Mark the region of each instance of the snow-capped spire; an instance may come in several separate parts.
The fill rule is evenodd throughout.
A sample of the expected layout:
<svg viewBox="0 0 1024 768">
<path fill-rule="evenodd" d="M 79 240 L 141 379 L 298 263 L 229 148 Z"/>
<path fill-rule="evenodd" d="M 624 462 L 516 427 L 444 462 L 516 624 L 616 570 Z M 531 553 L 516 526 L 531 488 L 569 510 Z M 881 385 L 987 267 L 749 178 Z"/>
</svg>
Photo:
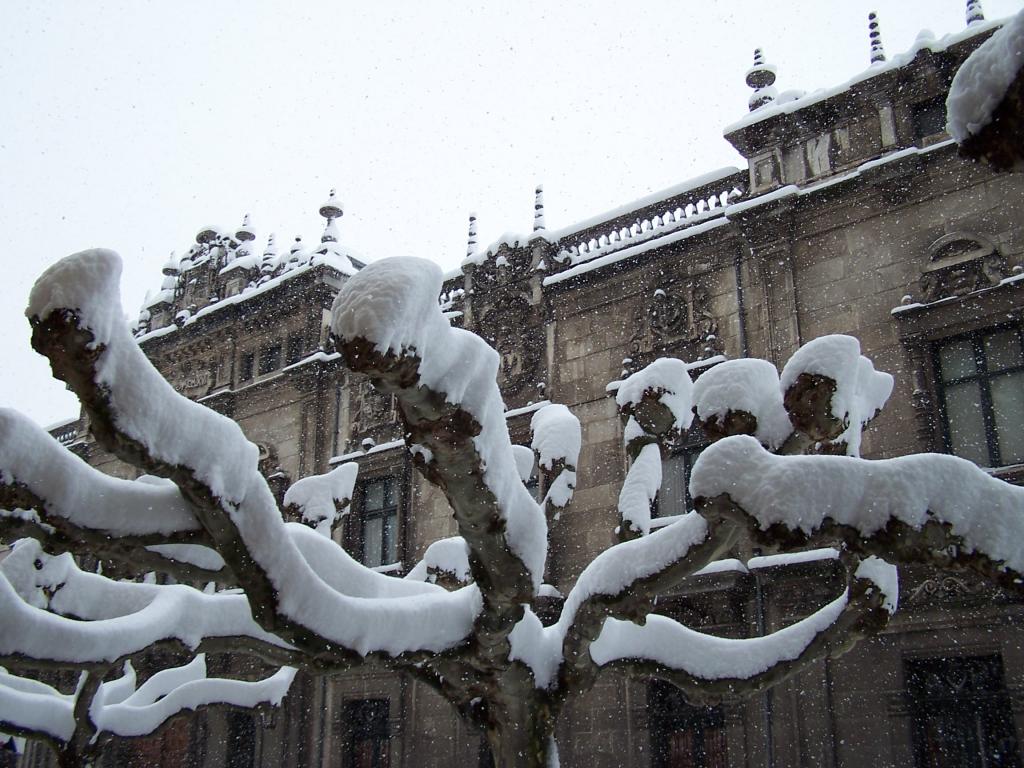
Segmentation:
<svg viewBox="0 0 1024 768">
<path fill-rule="evenodd" d="M 976 23 L 981 22 L 985 19 L 982 7 L 981 0 L 968 0 L 966 6 L 966 22 L 968 26 Z"/>
<path fill-rule="evenodd" d="M 251 241 L 255 239 L 255 235 L 251 228 L 250 217 L 249 213 L 245 214 L 241 225 L 235 234 L 235 238 L 240 241 L 243 242 Z"/>
<path fill-rule="evenodd" d="M 886 56 L 884 46 L 881 39 L 879 26 L 878 15 L 874 12 L 870 12 L 868 16 L 869 24 L 870 52 L 870 62 L 873 64 L 886 61 Z"/>
<path fill-rule="evenodd" d="M 534 216 L 533 231 L 536 232 L 546 230 L 545 221 L 543 195 L 543 185 L 537 185 L 535 192 Z"/>
<path fill-rule="evenodd" d="M 336 190 L 332 188 L 330 191 L 328 200 L 320 207 L 319 212 L 327 221 L 324 231 L 321 238 L 321 243 L 338 242 L 338 231 L 335 220 L 343 216 L 343 206 L 336 198 Z"/>
<path fill-rule="evenodd" d="M 195 238 L 197 243 L 202 244 L 207 244 L 213 242 L 219 235 L 219 228 L 215 226 L 207 226 L 200 229 Z"/>
<path fill-rule="evenodd" d="M 754 52 L 754 64 L 747 72 L 745 76 L 745 81 L 749 88 L 755 89 L 748 102 L 749 110 L 753 111 L 775 100 L 777 93 L 773 85 L 776 79 L 776 68 L 772 65 L 765 62 L 762 49 L 757 47 Z"/>
<path fill-rule="evenodd" d="M 275 234 L 271 233 L 268 238 L 268 242 L 263 255 L 265 260 L 276 257 L 278 253 L 277 247 L 275 241 Z"/>
<path fill-rule="evenodd" d="M 336 198 L 336 190 L 332 188 L 330 191 L 328 200 L 320 207 L 319 214 L 330 222 L 343 216 L 343 208 L 341 203 Z"/>
<path fill-rule="evenodd" d="M 163 265 L 162 272 L 164 275 L 176 277 L 180 271 L 180 263 L 174 251 L 171 251 L 168 261 Z"/>
<path fill-rule="evenodd" d="M 321 238 L 321 243 L 326 243 L 330 242 L 334 243 L 338 242 L 338 228 L 335 219 L 331 218 L 327 222 Z"/>
<path fill-rule="evenodd" d="M 290 250 L 290 254 L 293 255 L 303 250 L 303 245 L 301 236 L 296 236 L 293 244 Z"/>
<path fill-rule="evenodd" d="M 467 245 L 467 258 L 471 257 L 476 253 L 477 245 L 477 239 L 476 216 L 473 212 L 469 216 L 468 242 Z"/>
</svg>

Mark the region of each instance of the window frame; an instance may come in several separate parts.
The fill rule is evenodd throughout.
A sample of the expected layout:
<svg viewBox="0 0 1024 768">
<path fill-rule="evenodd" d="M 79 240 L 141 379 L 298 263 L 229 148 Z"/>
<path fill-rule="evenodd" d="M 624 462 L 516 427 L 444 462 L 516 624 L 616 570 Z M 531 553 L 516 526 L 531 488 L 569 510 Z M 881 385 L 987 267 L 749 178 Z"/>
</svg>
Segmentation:
<svg viewBox="0 0 1024 768">
<path fill-rule="evenodd" d="M 946 388 L 970 382 L 977 382 L 989 463 L 983 466 L 996 469 L 1021 463 L 1017 462 L 1009 464 L 1003 461 L 999 444 L 999 435 L 995 420 L 995 410 L 991 389 L 991 382 L 998 378 L 1024 372 L 1024 327 L 1017 322 L 975 329 L 969 332 L 935 340 L 931 346 L 931 358 L 937 397 L 937 404 L 942 435 L 943 451 L 956 456 L 953 445 L 953 432 L 946 401 Z M 988 369 L 984 339 L 1007 331 L 1015 331 L 1022 354 L 1022 361 L 1020 365 L 993 372 Z M 941 349 L 963 341 L 971 342 L 975 370 L 973 374 L 946 380 L 943 374 L 941 364 Z"/>
<path fill-rule="evenodd" d="M 357 748 L 365 743 L 371 743 L 370 768 L 389 768 L 391 761 L 391 729 L 390 718 L 391 714 L 390 699 L 386 697 L 380 698 L 356 699 L 344 701 L 343 714 L 345 727 L 344 764 L 347 768 L 361 768 L 361 763 L 357 761 Z M 366 716 L 361 715 L 359 711 L 366 711 Z M 379 716 L 383 711 L 383 717 Z"/>
<path fill-rule="evenodd" d="M 286 342 L 285 357 L 285 366 L 296 364 L 303 359 L 305 350 L 304 337 L 302 333 L 294 333 L 289 335 Z"/>
<path fill-rule="evenodd" d="M 401 561 L 401 537 L 399 529 L 401 522 L 400 512 L 401 502 L 400 494 L 401 482 L 394 474 L 367 478 L 358 482 L 358 513 L 355 535 L 360 562 L 368 567 L 377 568 L 389 565 Z M 380 552 L 376 554 L 380 562 L 371 563 L 367 551 L 367 523 L 377 519 L 381 520 Z M 380 509 L 367 510 L 367 494 L 369 487 L 378 484 L 384 484 L 381 495 L 383 502 Z M 388 517 L 394 520 L 391 539 L 387 536 L 388 528 L 387 521 Z M 393 550 L 394 559 L 388 559 Z M 393 503 L 387 503 L 389 496 Z"/>
<path fill-rule="evenodd" d="M 254 378 L 255 368 L 255 353 L 252 351 L 247 351 L 240 356 L 239 363 L 239 382 L 249 382 Z"/>
<path fill-rule="evenodd" d="M 991 740 L 1011 738 L 1014 751 L 1002 754 L 1010 761 L 998 763 L 1003 768 L 1019 768 L 1021 764 L 1020 742 L 1017 736 L 1011 699 L 1005 684 L 1004 667 L 999 653 L 964 656 L 907 658 L 903 660 L 904 690 L 909 703 L 914 761 L 916 768 L 934 768 L 954 764 L 948 760 L 936 764 L 929 752 L 929 722 L 934 730 L 943 734 L 950 723 L 962 726 L 962 732 L 970 731 L 971 735 L 982 740 L 978 748 L 988 748 Z M 949 695 L 936 697 L 929 695 L 925 678 L 937 670 L 948 669 L 950 678 L 958 669 L 966 676 L 972 670 L 992 684 L 990 688 L 975 687 L 969 691 L 954 691 L 950 688 Z M 979 761 L 965 768 L 978 768 L 991 763 Z"/>
<path fill-rule="evenodd" d="M 722 706 L 703 707 L 689 704 L 682 693 L 668 682 L 653 680 L 648 686 L 648 701 L 651 767 L 656 768 L 672 768 L 672 735 L 678 733 L 689 733 L 692 737 L 688 764 L 700 768 L 723 768 L 729 764 L 728 720 Z"/>
<path fill-rule="evenodd" d="M 263 376 L 268 375 L 281 368 L 282 352 L 282 345 L 278 340 L 262 348 L 260 351 L 257 370 L 257 376 Z"/>
</svg>

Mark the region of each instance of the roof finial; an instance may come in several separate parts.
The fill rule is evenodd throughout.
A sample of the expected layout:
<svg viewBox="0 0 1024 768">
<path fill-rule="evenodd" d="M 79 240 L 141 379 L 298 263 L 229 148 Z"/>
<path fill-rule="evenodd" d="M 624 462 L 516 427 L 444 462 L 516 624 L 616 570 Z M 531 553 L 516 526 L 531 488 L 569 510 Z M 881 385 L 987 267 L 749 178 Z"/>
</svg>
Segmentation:
<svg viewBox="0 0 1024 768">
<path fill-rule="evenodd" d="M 868 16 L 869 24 L 870 52 L 870 60 L 872 64 L 886 61 L 885 49 L 880 36 L 879 23 L 877 13 L 871 11 Z"/>
<path fill-rule="evenodd" d="M 534 232 L 542 231 L 546 229 L 545 222 L 543 195 L 543 185 L 537 185 L 535 192 L 534 218 L 533 229 Z"/>
<path fill-rule="evenodd" d="M 340 218 L 343 214 L 343 209 L 341 203 L 335 199 L 336 189 L 331 189 L 328 200 L 320 207 L 319 212 L 321 216 L 325 218 L 330 222 L 337 218 Z"/>
<path fill-rule="evenodd" d="M 468 241 L 466 258 L 472 257 L 476 253 L 477 241 L 476 214 L 472 213 L 469 216 Z"/>
<path fill-rule="evenodd" d="M 275 241 L 275 234 L 271 233 L 268 238 L 268 242 L 264 254 L 265 259 L 268 258 L 272 258 L 277 256 L 278 252 Z"/>
<path fill-rule="evenodd" d="M 982 7 L 981 0 L 967 0 L 966 11 L 966 22 L 968 26 L 984 21 L 985 19 Z"/>
<path fill-rule="evenodd" d="M 236 239 L 243 242 L 254 240 L 255 236 L 251 228 L 250 216 L 247 212 L 244 216 L 243 221 L 241 225 L 235 234 Z"/>
<path fill-rule="evenodd" d="M 765 63 L 762 48 L 757 48 L 754 52 L 754 64 L 747 72 L 745 76 L 745 81 L 749 88 L 755 89 L 748 102 L 749 110 L 753 111 L 775 100 L 777 93 L 773 85 L 776 78 L 776 70 L 773 65 Z"/>
</svg>

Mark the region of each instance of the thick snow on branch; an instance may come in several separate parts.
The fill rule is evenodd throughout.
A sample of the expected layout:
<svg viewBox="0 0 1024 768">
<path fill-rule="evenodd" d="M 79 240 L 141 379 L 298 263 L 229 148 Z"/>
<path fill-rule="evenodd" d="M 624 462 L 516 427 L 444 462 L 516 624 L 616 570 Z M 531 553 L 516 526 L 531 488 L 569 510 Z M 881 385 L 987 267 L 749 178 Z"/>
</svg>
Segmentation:
<svg viewBox="0 0 1024 768">
<path fill-rule="evenodd" d="M 177 394 L 144 356 L 124 323 L 117 285 L 122 263 L 111 251 L 93 250 L 70 256 L 47 270 L 33 289 L 27 314 L 41 324 L 52 314 L 77 317 L 78 327 L 92 334 L 96 382 L 110 403 L 97 418 L 110 418 L 118 433 L 144 447 L 147 458 L 199 497 L 220 550 L 252 600 L 257 601 L 262 618 L 294 637 L 312 634 L 329 643 L 362 654 L 381 652 L 397 655 L 407 651 L 447 649 L 465 640 L 481 607 L 479 596 L 471 591 L 445 592 L 413 600 L 405 597 L 387 601 L 366 601 L 346 595 L 344 585 L 331 586 L 305 559 L 284 524 L 272 494 L 257 468 L 258 452 L 235 422 Z M 184 602 L 161 593 L 144 612 L 148 618 L 158 604 L 172 611 L 184 610 Z M 539 518 L 543 538 L 543 518 L 511 468 L 507 473 Z M 498 399 L 497 416 L 503 423 L 502 408 Z M 475 386 L 471 377 L 464 386 Z M 496 467 L 510 466 L 497 460 Z"/>
<path fill-rule="evenodd" d="M 69 741 L 75 730 L 74 705 L 75 699 L 74 695 L 63 694 L 53 687 L 37 681 L 17 676 L 0 667 L 0 727 L 15 731 L 43 734 L 60 741 Z"/>
<path fill-rule="evenodd" d="M 101 684 L 88 708 L 90 717 L 98 735 L 104 733 L 127 737 L 146 735 L 154 731 L 169 718 L 183 711 L 214 704 L 225 704 L 249 708 L 264 704 L 279 706 L 295 675 L 296 669 L 284 667 L 267 679 L 254 682 L 221 678 L 207 678 L 205 656 L 201 654 L 188 664 L 160 671 L 136 689 L 136 675 L 129 661 L 125 663 L 124 673 L 120 678 Z M 76 730 L 75 713 L 76 700 L 80 692 L 65 695 L 47 684 L 10 674 L 0 666 L 0 724 L 9 729 L 29 733 L 42 734 L 61 742 L 70 742 Z"/>
<path fill-rule="evenodd" d="M 158 585 L 116 581 L 81 571 L 69 554 L 53 557 L 45 554 L 35 540 L 21 540 L 0 565 L 0 614 L 5 617 L 4 631 L 0 635 L 0 656 L 22 656 L 28 659 L 83 665 L 115 661 L 163 640 L 176 640 L 193 649 L 207 638 L 243 637 L 281 648 L 288 648 L 281 640 L 261 629 L 253 620 L 245 595 L 208 595 L 183 585 Z"/>
<path fill-rule="evenodd" d="M 405 580 L 434 583 L 439 575 L 447 575 L 456 581 L 464 583 L 470 580 L 469 552 L 465 539 L 458 536 L 438 540 L 429 545 L 419 563 L 405 576 Z"/>
<path fill-rule="evenodd" d="M 741 639 L 720 638 L 695 631 L 671 619 L 657 615 L 649 616 L 644 626 L 608 618 L 600 637 L 590 646 L 591 657 L 600 666 L 619 660 L 628 659 L 649 660 L 675 670 L 682 670 L 699 679 L 749 678 L 766 671 L 782 661 L 796 659 L 815 638 L 837 620 L 848 602 L 846 593 L 805 619 L 764 637 Z"/>
<path fill-rule="evenodd" d="M 558 632 L 563 636 L 575 619 L 578 610 L 583 603 L 596 597 L 618 597 L 644 579 L 655 577 L 685 558 L 692 548 L 706 539 L 708 532 L 707 522 L 697 513 L 689 513 L 682 516 L 675 522 L 641 538 L 619 543 L 599 554 L 583 571 L 566 599 L 557 626 Z"/>
<path fill-rule="evenodd" d="M 693 387 L 693 399 L 698 417 L 703 421 L 712 420 L 723 421 L 730 412 L 743 412 L 751 414 L 757 421 L 755 437 L 770 448 L 775 449 L 782 445 L 792 432 L 792 425 L 784 407 L 778 371 L 772 363 L 759 359 L 745 358 L 726 361 L 710 368 L 697 378 Z"/>
<path fill-rule="evenodd" d="M 82 324 L 94 337 L 91 347 L 102 352 L 96 359 L 97 385 L 108 388 L 119 428 L 168 464 L 188 467 L 217 496 L 237 505 L 246 498 L 250 478 L 258 463 L 258 448 L 246 440 L 235 422 L 179 395 L 147 360 L 132 337 L 125 322 L 119 294 L 121 260 L 113 251 L 96 249 L 79 253 L 61 260 L 46 270 L 33 287 L 26 313 L 29 318 L 44 319 L 53 312 L 69 310 L 78 314 Z"/>
<path fill-rule="evenodd" d="M 391 600 L 402 598 L 414 603 L 418 600 L 428 608 L 436 603 L 436 599 L 449 594 L 443 588 L 428 584 L 417 583 L 395 578 L 364 566 L 353 558 L 339 545 L 302 524 L 291 523 L 286 525 L 286 530 L 310 567 L 329 585 L 351 598 Z M 473 588 L 460 590 L 459 600 L 473 606 L 479 599 Z M 396 610 L 403 604 L 395 601 Z"/>
<path fill-rule="evenodd" d="M 898 604 L 899 591 L 898 578 L 898 572 L 895 566 L 876 556 L 871 556 L 861 561 L 854 573 L 854 578 L 869 580 L 880 590 L 884 597 L 882 607 L 891 615 L 895 614 Z"/>
<path fill-rule="evenodd" d="M 784 367 L 780 379 L 781 391 L 786 393 L 801 374 L 819 375 L 834 380 L 835 388 L 831 403 L 832 415 L 847 427 L 835 440 L 846 442 L 848 455 L 858 456 L 862 427 L 882 409 L 892 391 L 894 382 L 890 374 L 876 371 L 870 360 L 860 355 L 860 343 L 855 337 L 837 334 L 820 337 L 805 344 L 796 351 Z"/>
<path fill-rule="evenodd" d="M 10 409 L 0 409 L 0 479 L 7 485 L 21 484 L 44 502 L 48 514 L 62 517 L 77 526 L 104 532 L 112 536 L 162 534 L 198 530 L 200 526 L 191 507 L 172 483 L 161 481 L 158 485 L 149 480 L 130 481 L 111 477 L 95 469 L 59 444 L 52 436 L 26 417 Z"/>
<path fill-rule="evenodd" d="M 285 506 L 293 505 L 299 510 L 302 520 L 316 529 L 318 533 L 329 537 L 333 528 L 345 514 L 338 509 L 351 501 L 354 485 L 358 471 L 358 463 L 345 463 L 324 474 L 304 477 L 289 487 L 284 497 Z"/>
<path fill-rule="evenodd" d="M 688 429 L 692 421 L 692 383 L 686 363 L 674 358 L 659 358 L 641 370 L 631 375 L 620 384 L 616 396 L 616 403 L 620 409 L 626 410 L 642 401 L 646 393 L 658 394 L 658 401 L 667 407 L 673 415 L 675 430 L 682 431 Z"/>
<path fill-rule="evenodd" d="M 632 531 L 646 535 L 650 532 L 651 508 L 662 483 L 662 463 L 660 449 L 657 443 L 649 443 L 644 445 L 630 467 L 621 489 L 618 501 L 618 508 L 623 525 Z"/>
<path fill-rule="evenodd" d="M 279 707 L 294 678 L 296 669 L 284 666 L 268 678 L 257 681 L 247 681 L 224 678 L 207 678 L 205 655 L 199 654 L 190 664 L 160 671 L 123 699 L 113 701 L 109 697 L 101 698 L 107 683 L 102 686 L 90 714 L 99 731 L 126 737 L 150 734 L 169 718 L 185 710 L 195 710 L 208 705 L 226 704 L 250 709 L 264 703 Z"/>
<path fill-rule="evenodd" d="M 148 545 L 146 549 L 174 561 L 194 565 L 207 571 L 216 572 L 225 567 L 225 562 L 219 553 L 212 548 L 201 545 L 172 543 L 168 544 Z"/>
<path fill-rule="evenodd" d="M 581 426 L 579 420 L 564 404 L 550 404 L 535 412 L 531 420 L 531 428 L 533 433 L 532 446 L 539 458 L 540 465 L 546 469 L 551 469 L 555 461 L 560 460 L 567 466 L 573 467 L 577 466 L 582 442 Z"/>
<path fill-rule="evenodd" d="M 532 447 L 539 457 L 540 466 L 550 471 L 557 465 L 562 467 L 557 476 L 553 478 L 545 496 L 544 504 L 559 510 L 563 509 L 570 503 L 575 487 L 576 473 L 582 441 L 582 432 L 579 420 L 566 406 L 559 404 L 549 404 L 536 412 L 531 419 L 531 428 L 533 432 Z"/>
<path fill-rule="evenodd" d="M 541 507 L 531 498 L 518 475 L 504 415 L 504 407 L 497 384 L 498 354 L 479 337 L 463 329 L 452 328 L 437 304 L 443 280 L 441 269 L 431 262 L 413 258 L 393 258 L 371 264 L 349 279 L 335 300 L 332 310 L 332 332 L 346 342 L 362 338 L 372 343 L 377 352 L 418 357 L 419 384 L 438 393 L 470 414 L 482 428 L 473 441 L 483 463 L 483 482 L 497 500 L 500 515 L 505 519 L 507 545 L 529 570 L 536 590 L 540 585 L 547 549 L 547 526 Z"/>
<path fill-rule="evenodd" d="M 977 552 L 1020 573 L 1024 567 L 1024 514 L 1024 489 L 993 478 L 969 461 L 948 455 L 926 454 L 871 461 L 839 456 L 778 456 L 767 452 L 755 438 L 734 435 L 709 446 L 699 457 L 691 476 L 690 491 L 693 496 L 711 498 L 725 493 L 764 529 L 776 523 L 810 534 L 828 520 L 855 528 L 863 537 L 870 537 L 894 519 L 918 530 L 930 521 L 950 524 L 952 535 L 960 537 L 967 552 Z"/>
<path fill-rule="evenodd" d="M 524 445 L 512 445 L 517 471 L 521 480 L 524 484 L 529 482 L 534 473 L 534 469 L 536 465 L 536 461 L 534 453 L 532 449 Z"/>
<path fill-rule="evenodd" d="M 972 135 L 977 133 L 991 122 L 994 110 L 1003 100 L 1011 85 L 1024 66 L 1024 10 L 1015 16 L 971 54 L 957 72 L 953 79 L 947 99 L 947 131 L 957 142 L 962 143 Z"/>
</svg>

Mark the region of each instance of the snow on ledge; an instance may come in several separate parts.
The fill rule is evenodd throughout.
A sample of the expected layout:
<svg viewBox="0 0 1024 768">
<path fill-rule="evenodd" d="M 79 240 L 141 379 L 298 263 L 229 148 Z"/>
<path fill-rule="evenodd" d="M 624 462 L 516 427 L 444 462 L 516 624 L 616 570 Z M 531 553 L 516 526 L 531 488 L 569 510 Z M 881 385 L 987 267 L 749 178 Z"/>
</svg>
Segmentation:
<svg viewBox="0 0 1024 768">
<path fill-rule="evenodd" d="M 753 557 L 747 561 L 747 567 L 751 570 L 772 568 L 790 566 L 804 563 L 838 559 L 839 553 L 835 548 L 821 548 L 805 551 Z"/>
</svg>

